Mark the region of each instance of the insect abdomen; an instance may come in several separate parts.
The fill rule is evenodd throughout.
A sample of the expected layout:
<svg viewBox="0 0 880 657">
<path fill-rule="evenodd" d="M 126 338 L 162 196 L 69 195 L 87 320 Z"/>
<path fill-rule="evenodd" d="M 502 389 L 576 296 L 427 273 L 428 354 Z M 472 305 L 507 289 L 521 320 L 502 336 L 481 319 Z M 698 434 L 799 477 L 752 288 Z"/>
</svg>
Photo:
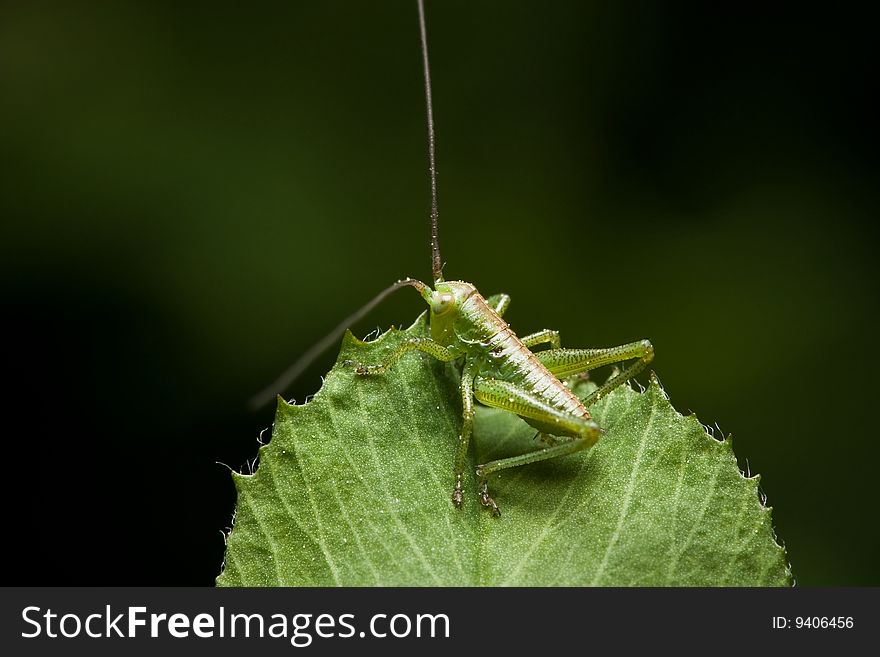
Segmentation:
<svg viewBox="0 0 880 657">
<path fill-rule="evenodd" d="M 482 375 L 513 383 L 539 396 L 552 406 L 577 417 L 590 418 L 589 413 L 578 398 L 538 360 L 532 352 L 527 348 L 504 320 L 490 307 L 479 293 L 475 293 L 462 305 L 461 315 L 471 326 L 475 334 L 479 335 L 480 347 L 486 349 L 486 366 Z"/>
</svg>

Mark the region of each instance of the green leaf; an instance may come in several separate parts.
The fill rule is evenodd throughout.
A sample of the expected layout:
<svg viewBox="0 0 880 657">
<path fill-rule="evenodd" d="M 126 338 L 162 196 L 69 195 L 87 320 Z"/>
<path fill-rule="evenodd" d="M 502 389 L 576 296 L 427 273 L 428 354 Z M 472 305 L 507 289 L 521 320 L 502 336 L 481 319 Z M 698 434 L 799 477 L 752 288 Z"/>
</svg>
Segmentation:
<svg viewBox="0 0 880 657">
<path fill-rule="evenodd" d="M 358 377 L 342 360 L 376 363 L 405 338 L 427 333 L 424 315 L 407 331 L 392 330 L 368 344 L 346 334 L 338 360 L 313 400 L 301 406 L 279 401 L 271 442 L 260 449 L 259 467 L 253 475 L 233 474 L 239 500 L 218 586 L 494 585 L 727 585 L 760 586 L 792 584 L 785 553 L 775 540 L 769 510 L 759 502 L 758 477 L 744 478 L 737 466 L 730 440 L 718 441 L 695 418 L 678 415 L 655 379 L 643 394 L 623 386 L 589 409 L 606 433 L 591 451 L 504 471 L 490 479 L 490 490 L 503 511 L 497 519 L 480 506 L 471 474 L 465 482 L 465 503 L 459 511 L 451 505 L 453 456 L 461 423 L 457 371 L 422 354 L 408 354 L 383 376 Z M 479 407 L 474 438 L 477 463 L 538 448 L 533 429 L 509 413 Z"/>
</svg>

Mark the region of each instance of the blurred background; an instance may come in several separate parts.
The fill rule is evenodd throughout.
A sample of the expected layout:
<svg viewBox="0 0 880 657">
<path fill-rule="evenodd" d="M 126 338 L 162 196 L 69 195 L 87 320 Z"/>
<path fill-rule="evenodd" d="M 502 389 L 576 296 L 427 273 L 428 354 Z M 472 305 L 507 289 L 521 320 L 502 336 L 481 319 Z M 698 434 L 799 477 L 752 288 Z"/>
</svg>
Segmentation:
<svg viewBox="0 0 880 657">
<path fill-rule="evenodd" d="M 400 276 L 429 277 L 428 188 L 424 106 L 415 1 L 270 3 L 36 2 L 0 5 L 0 284 L 5 318 L 4 541 L 18 556 L 4 578 L 8 584 L 213 584 L 236 499 L 227 466 L 246 469 L 273 411 L 248 412 L 245 401 L 350 312 Z M 437 128 L 441 238 L 447 278 L 473 281 L 485 295 L 504 290 L 514 297 L 507 319 L 520 334 L 555 327 L 569 346 L 607 346 L 646 337 L 656 346 L 655 369 L 676 407 L 732 434 L 741 469 L 759 474 L 799 585 L 880 585 L 878 516 L 877 345 L 877 113 L 868 100 L 877 76 L 875 17 L 780 6 L 708 8 L 704 3 L 484 3 L 443 1 L 427 3 Z M 424 308 L 418 296 L 405 290 L 353 328 L 357 335 L 411 322 Z M 327 352 L 287 394 L 301 401 L 316 390 L 336 355 Z"/>
</svg>

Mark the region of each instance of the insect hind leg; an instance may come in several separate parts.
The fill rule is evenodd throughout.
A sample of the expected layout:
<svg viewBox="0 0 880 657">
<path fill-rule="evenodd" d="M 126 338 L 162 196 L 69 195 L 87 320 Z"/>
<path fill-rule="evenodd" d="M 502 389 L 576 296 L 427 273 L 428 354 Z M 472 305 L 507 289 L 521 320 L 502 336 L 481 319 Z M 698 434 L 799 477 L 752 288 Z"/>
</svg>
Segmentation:
<svg viewBox="0 0 880 657">
<path fill-rule="evenodd" d="M 566 442 L 559 443 L 556 437 L 550 440 L 555 444 L 529 453 L 495 460 L 484 464 L 478 465 L 476 469 L 481 504 L 491 509 L 494 515 L 500 515 L 500 510 L 497 504 L 488 492 L 488 476 L 498 471 L 567 455 L 586 449 L 593 445 L 601 431 L 598 427 L 585 427 L 584 435 L 570 439 Z"/>
<path fill-rule="evenodd" d="M 592 419 L 578 416 L 556 408 L 538 394 L 507 381 L 477 376 L 473 383 L 474 395 L 482 404 L 514 413 L 539 426 L 554 428 L 552 439 L 544 439 L 548 446 L 528 453 L 500 459 L 478 465 L 476 470 L 481 504 L 491 509 L 494 515 L 500 515 L 500 509 L 488 492 L 488 477 L 495 472 L 566 455 L 591 447 L 601 435 L 601 429 Z"/>
<path fill-rule="evenodd" d="M 585 406 L 591 405 L 606 395 L 612 390 L 643 371 L 654 358 L 654 350 L 650 341 L 643 340 L 615 347 L 600 349 L 554 349 L 534 353 L 539 361 L 557 377 L 564 378 L 592 370 L 605 365 L 636 359 L 634 362 L 613 376 L 585 399 L 583 401 Z"/>
</svg>

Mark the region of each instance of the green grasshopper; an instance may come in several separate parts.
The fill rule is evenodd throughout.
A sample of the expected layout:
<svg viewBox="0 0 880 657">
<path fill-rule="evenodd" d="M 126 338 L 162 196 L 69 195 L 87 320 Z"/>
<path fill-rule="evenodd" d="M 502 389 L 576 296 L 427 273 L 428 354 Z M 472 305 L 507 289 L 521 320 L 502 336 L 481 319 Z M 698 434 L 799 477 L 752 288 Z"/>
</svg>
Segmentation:
<svg viewBox="0 0 880 657">
<path fill-rule="evenodd" d="M 434 125 L 423 0 L 417 0 L 426 97 L 431 198 L 431 237 L 433 286 L 410 278 L 396 282 L 343 322 L 323 340 L 306 353 L 276 382 L 254 399 L 259 405 L 285 387 L 322 351 L 337 340 L 345 328 L 368 312 L 391 292 L 407 286 L 416 288 L 430 308 L 430 338 L 412 338 L 401 344 L 382 364 L 366 364 L 349 361 L 343 363 L 361 377 L 383 375 L 407 352 L 420 351 L 440 361 L 460 364 L 463 423 L 454 464 L 453 504 L 459 509 L 463 501 L 462 483 L 474 422 L 474 401 L 516 414 L 537 430 L 537 436 L 546 446 L 535 451 L 478 465 L 476 471 L 480 503 L 499 516 L 499 507 L 488 491 L 488 476 L 499 471 L 566 455 L 592 447 L 602 435 L 602 430 L 586 408 L 639 373 L 653 360 L 654 350 L 649 340 L 643 340 L 611 348 L 578 349 L 562 348 L 559 331 L 547 329 L 519 338 L 502 318 L 512 299 L 503 293 L 484 298 L 470 282 L 444 280 L 439 245 Z M 562 380 L 603 366 L 634 359 L 633 363 L 615 374 L 583 400 L 579 399 Z M 550 345 L 549 349 L 534 353 L 529 349 L 539 345 Z"/>
</svg>

